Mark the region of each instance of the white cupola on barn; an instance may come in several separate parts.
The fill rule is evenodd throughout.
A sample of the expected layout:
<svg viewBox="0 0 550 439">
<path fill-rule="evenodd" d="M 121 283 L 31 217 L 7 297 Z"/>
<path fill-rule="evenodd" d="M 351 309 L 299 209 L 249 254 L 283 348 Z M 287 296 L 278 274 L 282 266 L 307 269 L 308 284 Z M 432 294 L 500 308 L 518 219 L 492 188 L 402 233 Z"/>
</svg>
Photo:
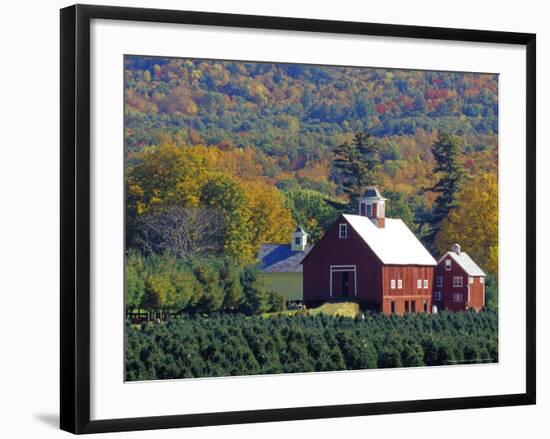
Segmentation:
<svg viewBox="0 0 550 439">
<path fill-rule="evenodd" d="M 369 186 L 365 191 L 359 200 L 359 215 L 368 217 L 372 222 L 380 228 L 385 228 L 385 203 L 387 199 L 382 197 L 378 189 L 373 186 Z"/>
<path fill-rule="evenodd" d="M 455 254 L 460 255 L 461 253 L 461 246 L 457 243 L 455 243 L 452 247 L 451 249 Z"/>
<path fill-rule="evenodd" d="M 307 245 L 307 238 L 308 234 L 304 231 L 302 227 L 298 226 L 292 234 L 291 239 L 292 239 L 291 244 L 291 251 L 304 251 Z"/>
</svg>

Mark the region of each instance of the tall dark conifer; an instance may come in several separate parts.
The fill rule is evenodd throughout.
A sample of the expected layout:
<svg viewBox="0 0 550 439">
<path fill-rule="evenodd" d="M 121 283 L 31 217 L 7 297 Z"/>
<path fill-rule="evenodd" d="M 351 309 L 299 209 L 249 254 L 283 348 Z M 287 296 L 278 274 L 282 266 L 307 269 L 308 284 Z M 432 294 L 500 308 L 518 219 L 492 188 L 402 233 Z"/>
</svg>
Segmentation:
<svg viewBox="0 0 550 439">
<path fill-rule="evenodd" d="M 445 132 L 439 132 L 437 137 L 432 146 L 432 150 L 436 163 L 433 171 L 435 175 L 439 177 L 435 185 L 426 190 L 437 194 L 433 209 L 424 222 L 427 227 L 427 231 L 424 236 L 426 244 L 431 247 L 438 232 L 442 222 L 453 208 L 457 207 L 457 196 L 465 177 L 465 173 L 464 168 L 460 160 L 460 150 L 458 140 L 450 134 Z"/>
<path fill-rule="evenodd" d="M 380 163 L 378 155 L 379 151 L 379 146 L 377 142 L 371 135 L 364 133 L 356 133 L 352 142 L 346 142 L 337 146 L 333 152 L 333 158 L 331 172 L 331 179 L 340 185 L 349 198 L 348 208 L 354 208 L 358 198 L 366 186 L 375 185 L 377 184 L 376 172 Z"/>
</svg>

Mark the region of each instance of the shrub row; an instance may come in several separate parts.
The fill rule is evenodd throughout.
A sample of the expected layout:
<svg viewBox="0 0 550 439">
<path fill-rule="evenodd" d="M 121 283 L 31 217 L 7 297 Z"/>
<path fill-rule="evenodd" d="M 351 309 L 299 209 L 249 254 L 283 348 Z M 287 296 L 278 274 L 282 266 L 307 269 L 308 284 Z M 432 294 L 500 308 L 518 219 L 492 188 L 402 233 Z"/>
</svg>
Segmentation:
<svg viewBox="0 0 550 439">
<path fill-rule="evenodd" d="M 462 364 L 498 361 L 498 321 L 496 312 L 485 311 L 478 314 L 473 312 L 455 313 L 444 312 L 432 315 L 418 314 L 404 317 L 367 314 L 362 318 L 331 317 L 326 315 L 312 316 L 265 318 L 240 315 L 226 315 L 196 316 L 171 320 L 166 323 L 136 325 L 126 324 L 126 380 L 146 380 L 324 371 Z"/>
</svg>

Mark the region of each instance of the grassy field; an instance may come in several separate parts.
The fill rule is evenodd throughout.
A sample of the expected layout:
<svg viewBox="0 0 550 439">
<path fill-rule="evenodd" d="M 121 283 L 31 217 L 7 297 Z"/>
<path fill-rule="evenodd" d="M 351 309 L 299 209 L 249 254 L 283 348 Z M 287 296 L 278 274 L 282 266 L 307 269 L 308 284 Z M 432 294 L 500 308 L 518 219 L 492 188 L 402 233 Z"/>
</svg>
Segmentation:
<svg viewBox="0 0 550 439">
<path fill-rule="evenodd" d="M 308 315 L 317 315 L 322 314 L 332 316 L 340 316 L 353 318 L 359 313 L 360 309 L 358 304 L 353 302 L 338 302 L 334 303 L 326 303 L 321 306 L 317 308 L 310 309 L 307 311 Z"/>
<path fill-rule="evenodd" d="M 261 314 L 264 318 L 280 317 L 290 317 L 298 315 L 309 315 L 314 316 L 318 315 L 339 316 L 354 318 L 360 311 L 359 304 L 352 302 L 338 302 L 334 303 L 326 303 L 318 307 L 305 310 L 288 310 L 280 312 L 268 313 Z"/>
</svg>

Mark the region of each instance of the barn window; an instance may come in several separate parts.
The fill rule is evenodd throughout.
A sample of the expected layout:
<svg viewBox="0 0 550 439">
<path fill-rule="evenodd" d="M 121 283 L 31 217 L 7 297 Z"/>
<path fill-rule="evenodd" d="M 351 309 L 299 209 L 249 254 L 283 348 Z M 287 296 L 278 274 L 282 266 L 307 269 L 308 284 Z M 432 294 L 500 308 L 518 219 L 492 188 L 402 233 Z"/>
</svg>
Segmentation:
<svg viewBox="0 0 550 439">
<path fill-rule="evenodd" d="M 396 287 L 396 283 L 395 279 L 391 279 L 391 289 L 395 289 Z"/>
<path fill-rule="evenodd" d="M 461 276 L 453 276 L 453 287 L 462 287 L 463 285 L 463 277 Z"/>
<path fill-rule="evenodd" d="M 408 314 L 409 312 L 409 301 L 405 301 L 405 313 Z"/>
<path fill-rule="evenodd" d="M 424 289 L 427 289 L 428 287 L 428 281 L 426 278 L 423 283 Z"/>
<path fill-rule="evenodd" d="M 397 282 L 397 287 L 398 289 L 402 289 L 402 279 L 398 279 Z"/>
<path fill-rule="evenodd" d="M 484 284 L 484 279 L 485 278 L 481 277 L 479 279 L 480 284 Z"/>
<path fill-rule="evenodd" d="M 423 280 L 419 279 L 417 281 L 417 288 L 420 289 L 422 288 L 422 281 Z"/>
<path fill-rule="evenodd" d="M 412 313 L 416 313 L 416 301 L 412 300 L 414 301 L 411 301 L 411 311 Z"/>
<path fill-rule="evenodd" d="M 367 217 L 371 217 L 372 215 L 372 205 L 370 204 L 366 206 L 366 211 Z"/>
<path fill-rule="evenodd" d="M 463 300 L 463 294 L 459 293 L 454 293 L 452 297 L 454 302 L 462 302 Z"/>
<path fill-rule="evenodd" d="M 339 227 L 339 238 L 347 238 L 347 224 L 340 224 Z"/>
<path fill-rule="evenodd" d="M 438 287 L 442 287 L 443 283 L 443 279 L 442 276 L 437 276 L 436 281 L 437 282 L 436 286 Z"/>
<path fill-rule="evenodd" d="M 301 244 L 301 239 L 300 237 L 296 237 L 295 240 L 295 244 L 296 246 L 300 246 Z"/>
<path fill-rule="evenodd" d="M 394 314 L 395 312 L 395 301 L 391 301 L 391 313 Z"/>
<path fill-rule="evenodd" d="M 445 262 L 445 269 L 446 271 L 450 271 L 451 269 L 451 263 L 452 265 L 451 259 L 446 259 Z"/>
<path fill-rule="evenodd" d="M 423 303 L 423 309 L 424 313 L 427 313 L 428 311 L 428 304 L 426 300 L 424 300 Z"/>
<path fill-rule="evenodd" d="M 441 293 L 440 291 L 436 291 L 434 294 L 434 298 L 436 301 L 440 301 L 441 299 Z"/>
</svg>

